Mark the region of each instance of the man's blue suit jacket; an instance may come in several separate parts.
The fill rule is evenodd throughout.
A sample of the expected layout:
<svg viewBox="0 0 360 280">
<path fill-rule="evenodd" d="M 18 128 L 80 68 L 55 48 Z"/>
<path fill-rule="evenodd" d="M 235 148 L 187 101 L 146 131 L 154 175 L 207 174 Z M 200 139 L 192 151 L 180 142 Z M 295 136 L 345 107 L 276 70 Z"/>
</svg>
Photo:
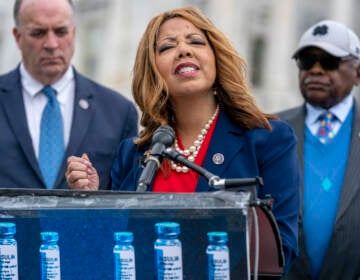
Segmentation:
<svg viewBox="0 0 360 280">
<path fill-rule="evenodd" d="M 271 120 L 272 131 L 265 129 L 255 129 L 249 130 L 238 126 L 223 112 L 221 112 L 202 167 L 221 178 L 251 178 L 260 175 L 264 181 L 264 187 L 258 190 L 258 197 L 263 198 L 270 193 L 274 201 L 273 213 L 277 221 L 282 239 L 286 265 L 286 269 L 298 253 L 298 235 L 299 191 L 299 172 L 298 159 L 296 153 L 296 139 L 292 130 L 289 125 L 282 121 Z M 139 151 L 131 138 L 122 142 L 119 147 L 111 174 L 112 178 L 112 189 L 134 191 L 142 171 L 141 160 L 148 147 Z M 200 178 L 196 187 L 197 192 L 212 190 L 204 178 Z M 214 164 L 213 156 L 219 153 L 224 156 L 224 164 Z"/>
<path fill-rule="evenodd" d="M 74 71 L 75 83 L 75 94 L 73 118 L 69 142 L 63 162 L 55 184 L 55 188 L 63 189 L 68 187 L 64 176 L 66 169 L 66 158 L 71 155 L 80 156 L 84 153 L 88 154 L 92 163 L 99 173 L 101 187 L 105 188 L 111 185 L 110 178 L 110 170 L 115 157 L 116 150 L 119 144 L 123 139 L 137 135 L 137 113 L 134 105 L 128 100 L 116 92 L 102 86 L 88 79 Z M 44 183 L 33 148 L 32 142 L 27 123 L 22 93 L 22 85 L 18 68 L 0 77 L 0 188 L 46 188 Z M 90 106 L 84 110 L 79 104 L 80 100 L 86 100 Z"/>
</svg>

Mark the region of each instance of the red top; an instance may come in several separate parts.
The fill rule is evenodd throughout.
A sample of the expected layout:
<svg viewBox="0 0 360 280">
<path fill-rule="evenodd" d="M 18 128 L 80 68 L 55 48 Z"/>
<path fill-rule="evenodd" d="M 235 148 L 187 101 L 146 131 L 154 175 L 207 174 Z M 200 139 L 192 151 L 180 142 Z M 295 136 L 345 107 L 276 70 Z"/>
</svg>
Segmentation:
<svg viewBox="0 0 360 280">
<path fill-rule="evenodd" d="M 188 193 L 195 192 L 197 183 L 199 178 L 199 174 L 197 172 L 190 170 L 186 173 L 181 172 L 177 172 L 171 169 L 169 161 L 164 161 L 160 170 L 155 177 L 152 192 L 177 192 Z M 201 167 L 205 159 L 206 155 L 217 121 L 219 114 L 219 112 L 216 117 L 212 123 L 207 133 L 196 157 L 194 163 Z M 176 135 L 177 139 L 179 148 L 183 150 L 184 148 L 182 142 Z"/>
</svg>

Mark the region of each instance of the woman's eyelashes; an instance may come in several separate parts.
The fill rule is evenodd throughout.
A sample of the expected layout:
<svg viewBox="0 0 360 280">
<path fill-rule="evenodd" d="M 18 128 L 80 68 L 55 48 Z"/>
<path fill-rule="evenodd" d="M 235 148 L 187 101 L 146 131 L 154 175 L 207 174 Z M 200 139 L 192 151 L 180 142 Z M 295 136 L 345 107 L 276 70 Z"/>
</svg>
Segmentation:
<svg viewBox="0 0 360 280">
<path fill-rule="evenodd" d="M 190 44 L 199 45 L 206 45 L 206 43 L 202 40 L 194 40 L 190 42 L 192 43 Z"/>
<path fill-rule="evenodd" d="M 158 48 L 159 53 L 161 53 L 165 51 L 174 47 L 176 45 L 163 45 Z"/>
<path fill-rule="evenodd" d="M 161 53 L 165 51 L 176 47 L 176 44 L 168 44 L 164 45 L 160 45 L 158 49 L 159 53 Z M 198 40 L 192 40 L 188 42 L 188 44 L 193 45 L 201 45 L 205 46 L 206 44 L 207 43 L 202 40 L 196 39 Z"/>
</svg>

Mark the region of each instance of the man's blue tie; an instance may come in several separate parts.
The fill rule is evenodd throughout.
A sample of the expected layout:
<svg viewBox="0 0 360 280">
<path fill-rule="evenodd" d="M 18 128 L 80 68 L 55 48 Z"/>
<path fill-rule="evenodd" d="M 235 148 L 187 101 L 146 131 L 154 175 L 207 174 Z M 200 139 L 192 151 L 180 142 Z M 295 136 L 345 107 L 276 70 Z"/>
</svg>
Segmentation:
<svg viewBox="0 0 360 280">
<path fill-rule="evenodd" d="M 62 116 L 59 103 L 56 98 L 55 90 L 49 86 L 42 88 L 42 92 L 48 97 L 48 102 L 43 112 L 41 121 L 39 151 L 39 164 L 47 189 L 53 189 L 64 155 L 64 137 Z"/>
<path fill-rule="evenodd" d="M 335 121 L 336 117 L 333 113 L 329 111 L 326 111 L 319 116 L 320 125 L 317 132 L 317 137 L 319 138 L 320 142 L 324 144 L 329 142 L 334 136 L 333 129 L 333 122 Z"/>
</svg>

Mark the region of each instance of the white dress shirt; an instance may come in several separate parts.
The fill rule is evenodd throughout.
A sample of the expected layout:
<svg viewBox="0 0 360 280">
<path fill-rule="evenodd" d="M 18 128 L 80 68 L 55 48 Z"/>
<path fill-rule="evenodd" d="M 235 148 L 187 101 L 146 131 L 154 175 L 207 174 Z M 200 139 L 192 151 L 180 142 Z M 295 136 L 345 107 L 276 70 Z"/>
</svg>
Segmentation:
<svg viewBox="0 0 360 280">
<path fill-rule="evenodd" d="M 40 131 L 41 119 L 43 111 L 49 99 L 41 91 L 44 85 L 32 78 L 22 63 L 20 66 L 20 71 L 24 102 L 27 121 L 36 157 L 38 158 L 39 154 Z M 70 66 L 62 78 L 54 84 L 50 86 L 56 90 L 57 94 L 57 99 L 60 105 L 64 128 L 64 143 L 66 148 L 69 141 L 72 121 L 75 93 L 75 84 L 73 68 Z"/>
<path fill-rule="evenodd" d="M 346 118 L 351 110 L 353 106 L 354 98 L 352 93 L 346 97 L 339 103 L 327 110 L 332 112 L 337 118 L 332 122 L 332 127 L 334 135 L 338 132 L 341 126 L 344 122 Z M 324 108 L 316 107 L 313 106 L 308 103 L 306 103 L 307 112 L 305 121 L 306 125 L 309 129 L 313 135 L 316 135 L 320 124 L 319 116 L 326 111 Z"/>
</svg>

